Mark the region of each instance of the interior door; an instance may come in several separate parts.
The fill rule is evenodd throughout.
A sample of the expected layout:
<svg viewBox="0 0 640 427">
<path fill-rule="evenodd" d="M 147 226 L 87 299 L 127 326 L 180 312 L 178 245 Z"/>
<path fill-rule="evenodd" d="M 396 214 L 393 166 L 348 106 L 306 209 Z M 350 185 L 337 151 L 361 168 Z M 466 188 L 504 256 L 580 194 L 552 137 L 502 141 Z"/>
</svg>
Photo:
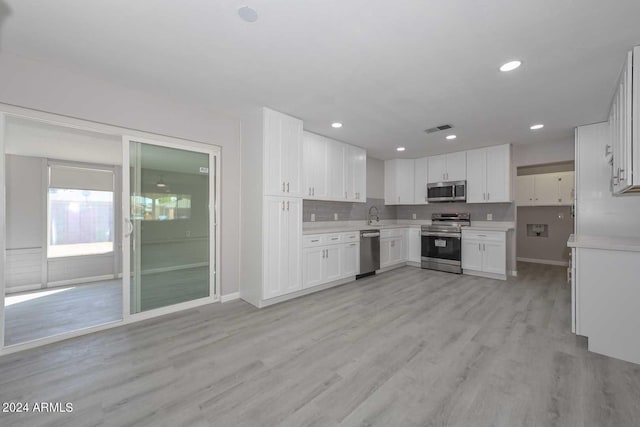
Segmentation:
<svg viewBox="0 0 640 427">
<path fill-rule="evenodd" d="M 213 153 L 203 150 L 179 148 L 158 143 L 124 138 L 130 156 L 125 161 L 129 179 L 128 191 L 123 191 L 125 220 L 125 239 L 130 251 L 128 274 L 123 274 L 128 288 L 130 315 L 215 296 L 215 174 L 216 162 Z"/>
</svg>

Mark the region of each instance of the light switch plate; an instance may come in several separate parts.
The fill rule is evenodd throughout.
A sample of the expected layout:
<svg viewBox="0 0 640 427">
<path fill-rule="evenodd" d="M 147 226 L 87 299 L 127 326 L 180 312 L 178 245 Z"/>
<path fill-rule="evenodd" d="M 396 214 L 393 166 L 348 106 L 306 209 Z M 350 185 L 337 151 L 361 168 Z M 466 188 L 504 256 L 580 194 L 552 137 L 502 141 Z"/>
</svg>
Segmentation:
<svg viewBox="0 0 640 427">
<path fill-rule="evenodd" d="M 487 221 L 492 221 L 493 219 L 493 214 L 491 213 L 487 213 Z"/>
<path fill-rule="evenodd" d="M 313 212 L 311 215 L 311 222 L 315 222 L 316 218 L 315 214 Z"/>
<path fill-rule="evenodd" d="M 334 213 L 334 221 L 338 221 L 338 213 Z"/>
</svg>

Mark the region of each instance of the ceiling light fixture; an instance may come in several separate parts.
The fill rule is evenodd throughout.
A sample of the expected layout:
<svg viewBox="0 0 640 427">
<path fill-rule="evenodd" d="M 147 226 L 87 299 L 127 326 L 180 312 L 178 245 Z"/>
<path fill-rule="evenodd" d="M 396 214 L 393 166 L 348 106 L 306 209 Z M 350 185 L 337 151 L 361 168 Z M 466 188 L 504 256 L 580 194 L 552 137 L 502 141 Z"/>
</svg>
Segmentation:
<svg viewBox="0 0 640 427">
<path fill-rule="evenodd" d="M 247 6 L 243 6 L 238 9 L 238 14 L 242 20 L 243 20 L 250 23 L 257 21 L 258 17 L 256 10 Z"/>
<path fill-rule="evenodd" d="M 513 71 L 522 65 L 522 62 L 518 60 L 513 60 L 515 61 L 511 61 L 504 64 L 500 67 L 500 71 L 505 72 Z"/>
<path fill-rule="evenodd" d="M 335 122 L 331 124 L 332 127 L 338 129 L 336 128 L 340 128 L 344 125 L 343 124 L 339 122 Z"/>
<path fill-rule="evenodd" d="M 453 134 L 449 135 L 447 135 L 446 138 L 448 140 L 453 140 L 457 138 L 457 136 Z"/>
<path fill-rule="evenodd" d="M 159 179 L 160 180 L 156 183 L 156 187 L 160 188 L 164 188 L 167 187 L 166 183 L 164 183 L 164 182 L 161 175 Z"/>
<path fill-rule="evenodd" d="M 395 149 L 399 152 L 401 152 L 405 151 L 405 147 L 398 147 Z"/>
<path fill-rule="evenodd" d="M 529 127 L 531 128 L 529 129 L 534 130 L 538 130 L 544 127 L 544 124 L 536 124 Z"/>
</svg>

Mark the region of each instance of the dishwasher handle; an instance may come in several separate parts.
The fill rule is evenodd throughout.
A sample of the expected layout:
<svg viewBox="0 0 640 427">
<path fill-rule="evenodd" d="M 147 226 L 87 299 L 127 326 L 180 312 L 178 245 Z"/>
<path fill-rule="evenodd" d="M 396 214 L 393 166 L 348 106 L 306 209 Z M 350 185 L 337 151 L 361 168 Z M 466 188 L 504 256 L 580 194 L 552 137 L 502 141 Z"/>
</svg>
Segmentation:
<svg viewBox="0 0 640 427">
<path fill-rule="evenodd" d="M 378 232 L 372 232 L 370 233 L 365 233 L 361 234 L 361 238 L 366 238 L 379 237 L 380 235 L 380 233 Z"/>
</svg>

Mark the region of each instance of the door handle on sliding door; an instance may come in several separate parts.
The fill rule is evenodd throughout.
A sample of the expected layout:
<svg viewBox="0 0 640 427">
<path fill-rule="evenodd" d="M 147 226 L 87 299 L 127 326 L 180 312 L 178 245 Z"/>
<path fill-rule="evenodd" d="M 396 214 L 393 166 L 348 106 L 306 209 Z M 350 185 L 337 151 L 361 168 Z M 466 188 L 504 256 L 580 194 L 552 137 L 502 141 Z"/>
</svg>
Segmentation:
<svg viewBox="0 0 640 427">
<path fill-rule="evenodd" d="M 134 227 L 132 222 L 129 218 L 125 218 L 125 223 L 127 228 L 127 232 L 125 233 L 125 237 L 129 237 L 133 233 Z"/>
</svg>

